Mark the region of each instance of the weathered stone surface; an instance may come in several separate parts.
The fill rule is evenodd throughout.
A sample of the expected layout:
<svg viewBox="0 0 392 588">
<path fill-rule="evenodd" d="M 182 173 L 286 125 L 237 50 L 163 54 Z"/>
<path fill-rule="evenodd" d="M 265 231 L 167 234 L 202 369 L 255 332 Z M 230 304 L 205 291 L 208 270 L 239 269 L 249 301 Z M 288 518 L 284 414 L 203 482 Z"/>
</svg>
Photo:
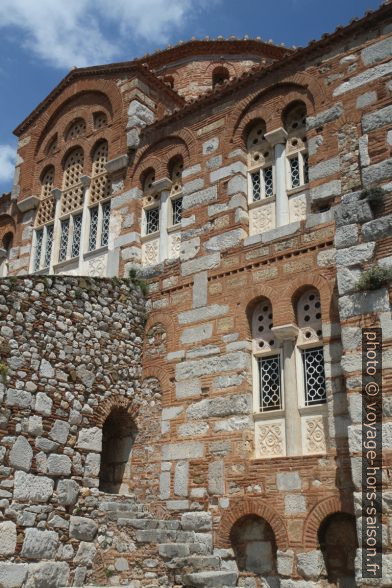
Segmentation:
<svg viewBox="0 0 392 588">
<path fill-rule="evenodd" d="M 69 432 L 70 427 L 69 423 L 64 421 L 56 420 L 49 434 L 50 437 L 55 441 L 61 444 L 65 444 L 67 440 Z"/>
<path fill-rule="evenodd" d="M 194 237 L 194 238 L 182 241 L 180 248 L 180 258 L 182 261 L 186 261 L 195 257 L 198 253 L 200 249 L 200 237 Z"/>
<path fill-rule="evenodd" d="M 341 227 L 337 227 L 335 234 L 335 247 L 338 249 L 342 249 L 350 247 L 356 245 L 358 242 L 358 237 L 359 233 L 358 228 L 356 224 L 346 225 Z"/>
<path fill-rule="evenodd" d="M 90 567 L 93 561 L 96 554 L 96 548 L 94 544 L 85 542 L 82 541 L 79 546 L 77 553 L 73 561 L 78 565 L 84 565 Z"/>
<path fill-rule="evenodd" d="M 223 495 L 225 491 L 224 474 L 224 462 L 221 460 L 210 462 L 208 466 L 208 490 L 211 495 Z"/>
<path fill-rule="evenodd" d="M 250 394 L 239 394 L 237 395 L 218 397 L 202 400 L 197 403 L 190 406 L 187 410 L 187 416 L 191 419 L 201 419 L 213 417 L 223 417 L 231 415 L 239 415 L 250 414 L 252 409 L 252 398 Z"/>
<path fill-rule="evenodd" d="M 11 388 L 7 390 L 6 397 L 6 404 L 10 406 L 17 406 L 20 408 L 26 408 L 30 407 L 32 399 L 31 393 L 21 390 L 11 389 Z"/>
<path fill-rule="evenodd" d="M 218 266 L 220 262 L 220 252 L 216 252 L 211 254 L 191 260 L 183 262 L 181 265 L 181 273 L 184 277 L 192 274 L 201 272 L 205 270 L 211 269 Z"/>
<path fill-rule="evenodd" d="M 84 476 L 90 478 L 88 477 L 93 477 L 98 478 L 100 470 L 101 456 L 96 453 L 91 453 L 86 456 L 85 467 Z"/>
<path fill-rule="evenodd" d="M 236 161 L 227 166 L 221 168 L 215 171 L 210 174 L 210 180 L 212 184 L 228 177 L 230 177 L 238 173 L 242 173 L 245 177 L 247 172 L 247 168 L 245 164 L 240 161 Z"/>
<path fill-rule="evenodd" d="M 202 422 L 194 422 L 192 423 L 186 423 L 181 425 L 178 429 L 178 433 L 180 437 L 191 437 L 196 436 L 203 435 L 207 433 L 209 429 L 208 423 Z"/>
<path fill-rule="evenodd" d="M 392 124 L 392 104 L 383 108 L 370 113 L 366 114 L 362 117 L 362 127 L 364 134 L 382 127 Z"/>
<path fill-rule="evenodd" d="M 26 588 L 62 588 L 68 585 L 69 571 L 69 565 L 65 562 L 41 562 L 43 563 L 30 564 L 28 568 L 28 579 L 26 584 Z"/>
<path fill-rule="evenodd" d="M 202 148 L 203 150 L 203 155 L 208 155 L 214 152 L 218 148 L 219 144 L 219 138 L 215 137 L 215 138 L 210 139 L 204 143 Z"/>
<path fill-rule="evenodd" d="M 79 433 L 78 440 L 76 446 L 77 448 L 91 451 L 95 451 L 100 452 L 102 448 L 102 430 L 96 427 L 88 429 L 82 429 Z"/>
<path fill-rule="evenodd" d="M 297 565 L 299 573 L 307 579 L 313 579 L 318 580 L 321 574 L 325 574 L 325 568 L 324 559 L 321 551 L 317 550 L 298 554 L 297 557 L 298 564 Z"/>
<path fill-rule="evenodd" d="M 375 164 L 371 165 L 365 168 L 362 175 L 363 179 L 364 186 L 370 186 L 379 182 L 383 180 L 389 180 L 392 176 L 392 159 L 387 159 Z"/>
<path fill-rule="evenodd" d="M 392 57 L 392 46 L 390 38 L 386 38 L 365 48 L 361 52 L 361 57 L 363 62 L 365 66 L 373 65 L 388 58 Z"/>
<path fill-rule="evenodd" d="M 193 193 L 189 193 L 189 187 L 187 192 L 183 198 L 183 210 L 189 210 L 196 207 L 213 202 L 217 200 L 217 189 L 216 185 L 211 187 L 203 190 L 193 191 Z"/>
<path fill-rule="evenodd" d="M 17 537 L 16 526 L 14 522 L 10 521 L 5 521 L 0 523 L 0 556 L 13 556 L 15 552 L 16 546 Z"/>
<path fill-rule="evenodd" d="M 41 360 L 40 369 L 40 376 L 48 378 L 53 378 L 55 375 L 55 371 L 51 364 L 47 360 L 43 359 Z"/>
<path fill-rule="evenodd" d="M 212 331 L 213 323 L 206 323 L 196 327 L 188 328 L 184 330 L 181 336 L 181 343 L 187 344 L 196 343 L 205 339 L 210 339 L 212 335 Z"/>
<path fill-rule="evenodd" d="M 81 541 L 93 541 L 97 533 L 98 527 L 97 523 L 93 520 L 89 518 L 76 516 L 70 516 L 70 536 Z"/>
<path fill-rule="evenodd" d="M 364 200 L 358 200 L 360 201 L 343 203 L 335 209 L 336 226 L 339 228 L 343 226 L 346 231 L 346 225 L 357 224 L 362 224 L 373 219 L 373 215 L 368 202 Z"/>
<path fill-rule="evenodd" d="M 204 321 L 224 315 L 228 313 L 229 309 L 228 305 L 211 305 L 205 307 L 188 311 L 178 313 L 178 320 L 180 325 L 183 325 L 191 323 Z"/>
<path fill-rule="evenodd" d="M 189 461 L 178 461 L 175 466 L 174 485 L 174 495 L 184 497 L 188 496 Z"/>
<path fill-rule="evenodd" d="M 33 455 L 33 451 L 27 439 L 23 436 L 19 436 L 11 449 L 9 457 L 10 465 L 16 469 L 25 471 L 29 471 L 31 467 Z"/>
<path fill-rule="evenodd" d="M 176 374 L 177 380 L 183 380 L 196 378 L 200 376 L 204 376 L 233 370 L 233 366 L 237 369 L 244 369 L 248 367 L 249 363 L 249 357 L 247 353 L 241 352 L 240 351 L 198 360 L 186 361 L 176 365 Z"/>
<path fill-rule="evenodd" d="M 225 588 L 235 586 L 237 581 L 237 572 L 227 571 L 209 571 L 211 572 L 206 572 L 186 574 L 183 578 L 184 586 L 191 586 L 197 588 L 216 588 L 220 587 Z"/>
<path fill-rule="evenodd" d="M 48 416 L 51 414 L 53 402 L 51 398 L 47 395 L 44 393 L 38 392 L 36 396 L 35 407 L 36 412 L 40 413 L 46 416 Z"/>
<path fill-rule="evenodd" d="M 277 553 L 277 570 L 280 575 L 285 576 L 291 576 L 293 573 L 294 559 L 295 555 L 293 550 L 282 551 L 278 550 Z"/>
<path fill-rule="evenodd" d="M 377 312 L 384 312 L 389 310 L 389 302 L 386 288 L 382 288 L 382 289 L 370 292 L 371 291 L 344 296 L 339 299 L 339 308 L 340 318 L 344 320 L 362 314 Z"/>
<path fill-rule="evenodd" d="M 337 275 L 337 278 L 339 294 L 342 296 L 355 291 L 357 288 L 358 282 L 362 274 L 361 270 L 357 269 L 350 269 L 345 267 L 341 267 Z"/>
<path fill-rule="evenodd" d="M 3 588 L 21 588 L 27 576 L 28 568 L 28 564 L 19 563 L 17 564 L 0 562 L 0 586 Z"/>
<path fill-rule="evenodd" d="M 300 477 L 299 472 L 277 472 L 277 486 L 278 490 L 282 491 L 301 490 L 301 481 Z"/>
<path fill-rule="evenodd" d="M 371 221 L 364 224 L 362 228 L 362 233 L 365 241 L 370 241 L 379 240 L 392 235 L 392 215 L 388 215 Z"/>
<path fill-rule="evenodd" d="M 162 460 L 167 461 L 176 460 L 197 459 L 203 457 L 204 453 L 204 445 L 199 442 L 193 442 L 189 442 L 175 443 L 163 445 L 162 448 Z"/>
<path fill-rule="evenodd" d="M 367 70 L 353 77 L 349 80 L 337 86 L 333 92 L 333 97 L 339 96 L 345 93 L 353 90 L 369 83 L 382 77 L 389 76 L 392 72 L 392 63 L 385 63 L 374 67 Z"/>
<path fill-rule="evenodd" d="M 32 528 L 26 529 L 25 536 L 21 553 L 21 556 L 27 559 L 53 559 L 56 553 L 58 546 L 58 534 L 54 531 L 44 531 Z"/>
<path fill-rule="evenodd" d="M 235 229 L 210 238 L 205 244 L 205 248 L 207 252 L 216 251 L 224 251 L 240 244 L 242 240 L 246 237 L 246 232 L 242 229 Z"/>
<path fill-rule="evenodd" d="M 176 385 L 176 398 L 181 399 L 195 396 L 199 396 L 201 393 L 201 381 L 194 379 L 196 380 L 187 380 L 179 382 L 176 382 L 175 387 Z"/>
<path fill-rule="evenodd" d="M 334 157 L 330 159 L 322 161 L 315 165 L 310 167 L 309 172 L 309 177 L 310 181 L 312 181 L 330 176 L 335 174 L 339 172 L 340 168 L 340 161 L 339 157 Z"/>
<path fill-rule="evenodd" d="M 346 267 L 348 266 L 361 264 L 372 259 L 375 251 L 375 243 L 373 242 L 371 243 L 366 243 L 351 247 L 346 249 L 338 250 L 336 254 L 336 260 L 337 266 L 342 266 Z"/>
<path fill-rule="evenodd" d="M 49 478 L 42 476 L 36 476 L 32 474 L 25 473 L 21 471 L 17 471 L 15 474 L 14 493 L 14 499 L 21 501 L 26 501 L 36 503 L 47 502 L 53 493 L 54 482 Z"/>
<path fill-rule="evenodd" d="M 344 111 L 342 103 L 338 103 L 333 106 L 327 110 L 320 113 L 315 116 L 311 117 L 307 117 L 306 122 L 306 126 L 308 130 L 310 130 L 324 125 L 335 120 L 341 116 Z"/>
<path fill-rule="evenodd" d="M 185 531 L 206 532 L 210 531 L 212 528 L 212 517 L 211 513 L 207 512 L 191 512 L 189 513 L 184 513 L 181 517 L 181 526 Z"/>
<path fill-rule="evenodd" d="M 54 476 L 67 476 L 71 474 L 71 469 L 72 463 L 69 457 L 65 455 L 60 455 L 52 454 L 48 456 L 47 465 L 47 470 L 49 475 Z"/>
<path fill-rule="evenodd" d="M 357 109 L 361 109 L 366 107 L 376 102 L 377 100 L 377 93 L 374 91 L 369 91 L 359 96 L 356 101 L 356 105 Z"/>
<path fill-rule="evenodd" d="M 310 191 L 310 195 L 312 203 L 319 203 L 321 204 L 325 201 L 330 200 L 333 196 L 337 196 L 341 194 L 342 189 L 340 180 L 334 180 L 311 189 Z"/>
<path fill-rule="evenodd" d="M 299 494 L 289 494 L 285 496 L 285 513 L 289 515 L 293 514 L 302 513 L 306 512 L 306 496 Z"/>
</svg>

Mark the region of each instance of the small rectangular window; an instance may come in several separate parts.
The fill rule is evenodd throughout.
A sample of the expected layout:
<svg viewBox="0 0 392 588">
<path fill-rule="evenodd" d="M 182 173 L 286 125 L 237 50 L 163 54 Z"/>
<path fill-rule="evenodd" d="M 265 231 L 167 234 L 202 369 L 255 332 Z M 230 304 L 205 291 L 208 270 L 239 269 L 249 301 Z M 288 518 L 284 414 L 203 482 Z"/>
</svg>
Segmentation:
<svg viewBox="0 0 392 588">
<path fill-rule="evenodd" d="M 263 169 L 264 180 L 265 192 L 265 196 L 268 197 L 273 195 L 273 170 L 272 166 Z"/>
<path fill-rule="evenodd" d="M 251 173 L 252 191 L 252 200 L 255 202 L 260 200 L 261 198 L 261 187 L 260 174 L 260 170 L 256 172 Z"/>
<path fill-rule="evenodd" d="M 280 355 L 264 357 L 258 359 L 260 380 L 260 411 L 265 412 L 275 410 L 279 410 L 283 408 L 281 384 L 281 376 Z"/>
<path fill-rule="evenodd" d="M 43 229 L 39 229 L 41 230 L 36 231 L 36 240 L 35 249 L 34 262 L 33 267 L 34 271 L 38 271 L 40 269 L 43 240 L 44 233 Z"/>
<path fill-rule="evenodd" d="M 44 267 L 46 268 L 50 266 L 51 258 L 53 243 L 53 233 L 54 229 L 53 225 L 50 225 L 46 227 L 46 239 L 45 248 Z"/>
<path fill-rule="evenodd" d="M 111 205 L 109 201 L 102 206 L 102 221 L 101 242 L 101 246 L 107 246 L 109 241 L 109 233 L 110 219 L 110 215 Z"/>
<path fill-rule="evenodd" d="M 82 213 L 77 215 L 73 216 L 73 235 L 72 244 L 71 257 L 73 258 L 78 256 L 80 251 L 81 240 L 82 224 Z"/>
<path fill-rule="evenodd" d="M 304 376 L 305 388 L 305 406 L 309 406 L 317 404 L 322 404 L 326 402 L 326 388 L 325 381 L 324 358 L 323 347 L 318 347 L 316 348 L 302 350 Z"/>
<path fill-rule="evenodd" d="M 146 235 L 151 234 L 158 231 L 159 229 L 159 208 L 154 208 L 152 209 L 146 210 Z"/>
<path fill-rule="evenodd" d="M 298 155 L 293 157 L 289 160 L 290 164 L 291 182 L 291 188 L 295 188 L 300 186 L 301 184 L 300 171 L 299 159 Z"/>
<path fill-rule="evenodd" d="M 172 201 L 172 209 L 173 213 L 172 218 L 172 224 L 175 225 L 180 223 L 182 219 L 182 203 L 183 199 L 181 198 L 177 198 L 177 199 Z"/>
<path fill-rule="evenodd" d="M 60 262 L 66 260 L 67 256 L 68 243 L 69 229 L 69 218 L 65 219 L 65 220 L 61 221 L 61 236 L 60 240 L 59 259 Z"/>
<path fill-rule="evenodd" d="M 96 248 L 98 229 L 98 222 L 99 210 L 98 206 L 90 209 L 90 219 L 89 242 L 89 251 L 95 250 Z"/>
</svg>

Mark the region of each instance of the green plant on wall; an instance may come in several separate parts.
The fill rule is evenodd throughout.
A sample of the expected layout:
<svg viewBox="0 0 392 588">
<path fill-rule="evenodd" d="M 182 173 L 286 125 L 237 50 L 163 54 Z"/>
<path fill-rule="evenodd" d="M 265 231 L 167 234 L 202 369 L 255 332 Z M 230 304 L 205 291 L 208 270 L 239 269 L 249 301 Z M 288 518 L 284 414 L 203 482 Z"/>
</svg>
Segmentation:
<svg viewBox="0 0 392 588">
<path fill-rule="evenodd" d="M 1 362 L 0 363 L 0 378 L 1 380 L 5 385 L 8 372 L 8 367 L 5 363 Z"/>
<path fill-rule="evenodd" d="M 392 282 L 392 269 L 380 267 L 381 266 L 373 266 L 364 272 L 363 272 L 357 284 L 357 289 L 360 291 L 375 290 L 387 285 Z"/>
<path fill-rule="evenodd" d="M 129 270 L 129 278 L 133 285 L 139 287 L 145 297 L 148 293 L 148 286 L 146 282 L 138 277 L 136 269 L 133 269 Z"/>
</svg>

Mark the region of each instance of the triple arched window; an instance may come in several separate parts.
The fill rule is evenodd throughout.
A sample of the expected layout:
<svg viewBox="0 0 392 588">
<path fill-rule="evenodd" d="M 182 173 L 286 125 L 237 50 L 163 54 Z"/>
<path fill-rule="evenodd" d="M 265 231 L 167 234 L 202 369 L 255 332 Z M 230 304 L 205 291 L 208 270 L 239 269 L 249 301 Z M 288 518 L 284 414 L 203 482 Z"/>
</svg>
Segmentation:
<svg viewBox="0 0 392 588">
<path fill-rule="evenodd" d="M 269 299 L 263 298 L 255 304 L 252 313 L 251 322 L 253 345 L 253 367 L 254 401 L 256 428 L 256 453 L 258 457 L 271 457 L 285 455 L 318 454 L 326 451 L 324 422 L 325 418 L 326 390 L 320 297 L 316 288 L 308 288 L 297 297 L 296 306 L 296 325 L 274 326 L 273 307 Z"/>
</svg>

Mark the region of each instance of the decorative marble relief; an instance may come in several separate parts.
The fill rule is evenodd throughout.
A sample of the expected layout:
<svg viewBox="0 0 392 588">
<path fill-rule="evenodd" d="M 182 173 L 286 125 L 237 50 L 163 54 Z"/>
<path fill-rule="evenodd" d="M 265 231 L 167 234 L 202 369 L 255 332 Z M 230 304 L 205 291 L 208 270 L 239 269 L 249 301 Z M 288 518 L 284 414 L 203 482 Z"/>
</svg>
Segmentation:
<svg viewBox="0 0 392 588">
<path fill-rule="evenodd" d="M 96 257 L 89 259 L 87 263 L 88 265 L 88 275 L 92 277 L 104 277 L 106 273 L 106 255 L 101 255 L 103 256 Z"/>
<path fill-rule="evenodd" d="M 142 260 L 144 265 L 153 265 L 159 263 L 159 239 L 155 239 L 150 241 L 145 242 L 142 247 Z"/>
<path fill-rule="evenodd" d="M 291 197 L 289 200 L 290 222 L 300 221 L 306 218 L 306 194 L 301 194 Z"/>
<path fill-rule="evenodd" d="M 179 257 L 180 255 L 181 237 L 180 232 L 176 233 L 171 233 L 169 236 L 169 258 L 173 259 Z"/>
<path fill-rule="evenodd" d="M 256 458 L 278 457 L 286 455 L 285 446 L 285 435 L 284 420 L 275 420 L 273 421 L 259 422 L 255 424 L 255 446 Z"/>
<path fill-rule="evenodd" d="M 317 454 L 326 452 L 326 444 L 324 424 L 324 420 L 322 416 L 313 416 L 309 417 L 303 417 L 303 444 L 304 454 Z"/>
<path fill-rule="evenodd" d="M 259 234 L 264 232 L 275 227 L 275 204 L 273 203 L 261 205 L 260 207 L 254 208 L 250 210 L 250 218 L 251 234 Z"/>
</svg>

